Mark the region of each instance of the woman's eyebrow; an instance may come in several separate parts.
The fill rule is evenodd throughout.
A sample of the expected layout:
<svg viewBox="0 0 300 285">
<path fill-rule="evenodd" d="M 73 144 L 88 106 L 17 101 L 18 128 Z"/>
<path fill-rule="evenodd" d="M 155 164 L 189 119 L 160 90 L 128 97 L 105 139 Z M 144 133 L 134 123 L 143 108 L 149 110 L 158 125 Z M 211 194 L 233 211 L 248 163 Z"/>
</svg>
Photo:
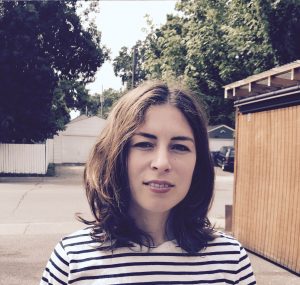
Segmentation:
<svg viewBox="0 0 300 285">
<path fill-rule="evenodd" d="M 186 136 L 175 136 L 177 137 L 172 137 L 171 140 L 174 141 L 178 141 L 176 140 L 183 141 L 191 141 L 193 144 L 194 142 L 193 138 Z M 145 137 L 151 139 L 157 139 L 157 136 L 154 135 L 149 133 L 142 132 L 139 132 L 134 134 L 135 135 L 137 135 Z"/>
<path fill-rule="evenodd" d="M 173 140 L 188 141 L 192 141 L 190 142 L 194 143 L 194 139 L 190 137 L 186 136 L 178 136 L 171 138 L 172 142 Z"/>
<path fill-rule="evenodd" d="M 137 135 L 145 137 L 151 139 L 156 139 L 158 138 L 154 135 L 149 133 L 142 132 L 138 132 L 138 133 L 133 134 L 136 135 Z"/>
</svg>

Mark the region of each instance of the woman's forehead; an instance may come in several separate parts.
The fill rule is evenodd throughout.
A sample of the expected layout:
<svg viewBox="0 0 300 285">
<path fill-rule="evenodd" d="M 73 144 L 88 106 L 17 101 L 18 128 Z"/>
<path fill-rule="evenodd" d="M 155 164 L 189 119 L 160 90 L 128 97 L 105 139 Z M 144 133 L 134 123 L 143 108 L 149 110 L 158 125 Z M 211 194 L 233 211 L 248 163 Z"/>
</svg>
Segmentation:
<svg viewBox="0 0 300 285">
<path fill-rule="evenodd" d="M 141 132 L 153 133 L 153 134 L 161 132 L 171 133 L 178 136 L 193 136 L 192 128 L 185 117 L 182 113 L 178 108 L 168 104 L 162 105 L 156 105 L 149 107 L 145 114 L 144 120 L 142 124 L 137 128 L 136 133 Z"/>
</svg>

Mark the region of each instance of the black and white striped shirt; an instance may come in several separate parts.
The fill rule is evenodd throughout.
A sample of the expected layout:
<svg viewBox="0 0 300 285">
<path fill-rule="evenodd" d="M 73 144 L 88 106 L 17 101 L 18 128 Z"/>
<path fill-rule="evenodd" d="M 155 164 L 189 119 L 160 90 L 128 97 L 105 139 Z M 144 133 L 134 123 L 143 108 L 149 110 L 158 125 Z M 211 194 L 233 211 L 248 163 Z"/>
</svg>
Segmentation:
<svg viewBox="0 0 300 285">
<path fill-rule="evenodd" d="M 89 229 L 84 229 L 66 237 L 56 246 L 44 271 L 40 285 L 50 284 L 54 285 L 59 284 L 89 285 L 104 284 L 155 284 L 160 285 L 173 284 L 238 284 L 243 285 L 256 284 L 250 262 L 246 252 L 240 244 L 234 239 L 221 233 L 217 232 L 218 237 L 214 241 L 210 242 L 207 248 L 194 255 L 189 255 L 176 245 L 175 241 L 168 241 L 150 250 L 136 246 L 136 248 L 121 248 L 113 251 L 102 251 L 96 248 L 98 244 L 91 239 Z"/>
</svg>

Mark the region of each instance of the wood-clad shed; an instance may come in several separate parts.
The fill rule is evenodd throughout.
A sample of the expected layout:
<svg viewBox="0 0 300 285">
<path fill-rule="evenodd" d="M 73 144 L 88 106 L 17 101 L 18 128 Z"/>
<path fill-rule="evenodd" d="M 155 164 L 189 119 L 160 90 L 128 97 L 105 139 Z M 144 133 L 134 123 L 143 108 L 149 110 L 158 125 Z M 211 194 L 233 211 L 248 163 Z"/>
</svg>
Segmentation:
<svg viewBox="0 0 300 285">
<path fill-rule="evenodd" d="M 299 274 L 300 270 L 300 60 L 293 62 L 224 86 L 225 90 L 225 97 L 234 99 L 234 105 L 236 109 L 235 172 L 233 214 L 233 233 L 242 243 L 245 247 Z"/>
</svg>

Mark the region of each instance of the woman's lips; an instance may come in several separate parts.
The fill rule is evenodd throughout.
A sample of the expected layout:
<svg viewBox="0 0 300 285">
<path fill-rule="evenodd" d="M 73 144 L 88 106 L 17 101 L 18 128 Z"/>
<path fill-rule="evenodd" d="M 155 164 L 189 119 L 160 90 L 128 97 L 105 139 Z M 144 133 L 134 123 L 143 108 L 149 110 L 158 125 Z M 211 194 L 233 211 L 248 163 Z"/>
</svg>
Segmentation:
<svg viewBox="0 0 300 285">
<path fill-rule="evenodd" d="M 157 181 L 150 181 L 143 183 L 148 186 L 152 192 L 157 193 L 165 193 L 169 192 L 174 185 L 171 183 L 167 181 L 159 181 L 155 180 Z"/>
</svg>

